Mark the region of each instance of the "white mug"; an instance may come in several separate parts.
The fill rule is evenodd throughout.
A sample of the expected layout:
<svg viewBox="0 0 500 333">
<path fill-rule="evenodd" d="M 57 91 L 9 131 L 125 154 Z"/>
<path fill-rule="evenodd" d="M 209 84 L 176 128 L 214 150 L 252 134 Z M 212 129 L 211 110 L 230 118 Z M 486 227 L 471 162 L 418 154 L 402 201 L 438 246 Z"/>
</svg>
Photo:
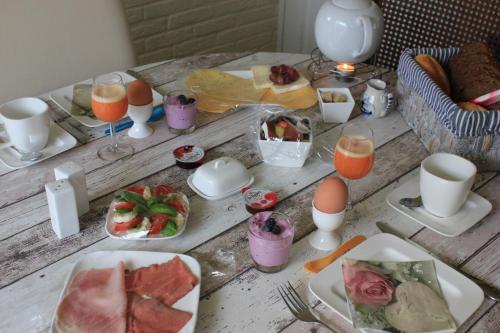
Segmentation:
<svg viewBox="0 0 500 333">
<path fill-rule="evenodd" d="M 457 155 L 446 153 L 437 153 L 428 157 L 421 163 L 420 176 L 420 192 L 425 209 L 429 212 L 439 217 L 448 217 L 457 213 L 465 202 L 472 187 L 477 170 L 476 166 L 471 162 Z"/>
<path fill-rule="evenodd" d="M 8 142 L 0 144 L 0 149 L 7 147 L 13 146 L 23 155 L 21 160 L 34 160 L 41 157 L 40 151 L 47 145 L 50 129 L 50 121 L 48 111 L 48 105 L 43 101 L 37 98 L 27 97 L 17 99 L 6 103 L 0 106 L 0 123 L 3 123 L 8 137 Z"/>
<path fill-rule="evenodd" d="M 383 81 L 379 79 L 370 79 L 367 83 L 367 87 L 362 96 L 361 101 L 361 112 L 372 117 L 377 118 L 383 117 L 391 110 L 393 102 L 393 94 L 386 90 L 387 84 Z"/>
</svg>

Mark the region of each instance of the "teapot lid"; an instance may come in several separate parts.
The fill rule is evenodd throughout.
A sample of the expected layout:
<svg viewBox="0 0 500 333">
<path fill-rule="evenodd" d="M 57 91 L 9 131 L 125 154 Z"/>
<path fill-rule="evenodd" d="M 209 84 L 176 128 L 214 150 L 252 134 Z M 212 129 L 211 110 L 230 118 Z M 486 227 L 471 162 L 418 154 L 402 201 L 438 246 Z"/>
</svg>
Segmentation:
<svg viewBox="0 0 500 333">
<path fill-rule="evenodd" d="M 355 10 L 364 9 L 369 8 L 372 4 L 372 0 L 332 0 L 333 4 L 344 9 Z"/>
</svg>

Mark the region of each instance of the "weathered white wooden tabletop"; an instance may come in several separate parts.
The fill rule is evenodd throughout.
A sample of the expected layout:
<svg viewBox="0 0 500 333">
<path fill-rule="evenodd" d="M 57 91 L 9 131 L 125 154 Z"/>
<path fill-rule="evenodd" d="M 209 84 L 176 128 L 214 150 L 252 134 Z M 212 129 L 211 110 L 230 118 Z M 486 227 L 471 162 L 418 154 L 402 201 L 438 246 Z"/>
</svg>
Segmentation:
<svg viewBox="0 0 500 333">
<path fill-rule="evenodd" d="M 309 246 L 307 237 L 315 228 L 309 211 L 312 194 L 319 181 L 336 172 L 332 164 L 313 155 L 302 169 L 276 168 L 263 163 L 256 148 L 252 128 L 256 123 L 257 115 L 249 109 L 221 114 L 199 113 L 197 130 L 190 135 L 178 136 L 169 133 L 164 118 L 154 124 L 155 133 L 146 139 L 133 140 L 120 131 L 119 138 L 134 145 L 136 153 L 126 161 L 111 163 L 96 159 L 96 150 L 110 139 L 103 137 L 104 128 L 87 130 L 50 102 L 52 115 L 58 123 L 77 137 L 80 145 L 62 154 L 27 168 L 14 171 L 0 166 L 0 332 L 47 332 L 63 283 L 73 264 L 85 254 L 99 250 L 144 250 L 186 253 L 198 259 L 203 271 L 197 332 L 328 332 L 322 326 L 296 321 L 279 297 L 275 287 L 288 279 L 320 313 L 322 318 L 338 328 L 338 332 L 354 332 L 353 327 L 307 293 L 307 286 L 311 275 L 302 269 L 304 261 L 323 255 Z M 388 193 L 418 173 L 419 164 L 428 154 L 417 138 L 396 111 L 384 118 L 371 121 L 375 133 L 376 161 L 372 174 L 354 185 L 353 199 L 360 219 L 344 227 L 341 232 L 344 241 L 358 234 L 369 236 L 379 233 L 374 222 L 381 220 L 387 222 L 446 261 L 500 289 L 500 176 L 496 173 L 482 173 L 476 179 L 475 190 L 493 203 L 493 211 L 477 225 L 458 237 L 446 238 L 421 226 L 391 209 L 384 201 Z M 185 183 L 191 172 L 178 168 L 171 154 L 172 149 L 184 144 L 198 144 L 206 150 L 208 160 L 225 155 L 241 160 L 256 178 L 255 185 L 277 190 L 280 200 L 277 209 L 289 215 L 296 224 L 296 233 L 289 265 L 282 273 L 264 274 L 254 269 L 249 255 L 245 223 L 249 216 L 239 195 L 218 201 L 207 201 L 194 194 Z M 110 239 L 103 229 L 105 215 L 115 190 L 137 182 L 166 182 L 180 189 L 190 197 L 192 213 L 183 236 L 164 242 L 127 242 Z M 91 211 L 80 219 L 81 233 L 59 241 L 51 229 L 43 184 L 53 180 L 53 168 L 69 159 L 84 167 L 91 200 Z M 191 57 L 136 68 L 131 74 L 146 80 L 162 94 L 180 85 L 185 74 L 194 68 L 211 67 L 246 70 L 256 63 L 292 64 L 305 69 L 309 63 L 309 55 L 277 53 L 238 53 Z M 460 332 L 498 332 L 500 328 L 500 305 L 486 299 L 477 312 L 460 328 Z M 316 141 L 335 143 L 342 125 L 322 123 L 317 107 L 299 112 L 315 119 Z M 367 66 L 360 75 L 365 81 L 373 76 L 380 76 L 394 87 L 397 75 L 392 71 Z M 365 86 L 364 80 L 350 87 L 354 97 L 358 99 Z M 354 124 L 364 122 L 357 105 L 350 121 Z M 312 82 L 315 87 L 332 85 L 327 77 Z"/>
</svg>

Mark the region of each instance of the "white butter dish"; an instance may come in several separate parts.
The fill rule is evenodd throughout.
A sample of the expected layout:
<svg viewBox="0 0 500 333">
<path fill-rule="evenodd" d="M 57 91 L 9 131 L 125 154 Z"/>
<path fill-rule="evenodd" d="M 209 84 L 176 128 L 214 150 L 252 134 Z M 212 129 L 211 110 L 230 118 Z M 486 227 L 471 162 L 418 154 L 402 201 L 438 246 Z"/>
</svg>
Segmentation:
<svg viewBox="0 0 500 333">
<path fill-rule="evenodd" d="M 238 192 L 244 187 L 251 185 L 254 179 L 248 172 L 244 165 L 235 159 L 228 157 L 222 157 L 204 164 L 197 169 L 195 173 L 188 178 L 188 185 L 192 188 L 195 193 L 208 200 L 216 200 L 224 198 Z"/>
</svg>

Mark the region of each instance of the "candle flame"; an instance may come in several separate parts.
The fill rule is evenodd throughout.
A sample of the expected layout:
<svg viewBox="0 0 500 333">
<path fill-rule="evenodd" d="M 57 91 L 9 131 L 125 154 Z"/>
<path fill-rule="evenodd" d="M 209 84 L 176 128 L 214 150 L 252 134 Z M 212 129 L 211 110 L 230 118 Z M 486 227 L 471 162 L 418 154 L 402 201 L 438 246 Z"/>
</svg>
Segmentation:
<svg viewBox="0 0 500 333">
<path fill-rule="evenodd" d="M 348 72 L 354 71 L 354 65 L 352 64 L 345 63 L 341 63 L 337 65 L 337 68 L 340 70 Z"/>
</svg>

